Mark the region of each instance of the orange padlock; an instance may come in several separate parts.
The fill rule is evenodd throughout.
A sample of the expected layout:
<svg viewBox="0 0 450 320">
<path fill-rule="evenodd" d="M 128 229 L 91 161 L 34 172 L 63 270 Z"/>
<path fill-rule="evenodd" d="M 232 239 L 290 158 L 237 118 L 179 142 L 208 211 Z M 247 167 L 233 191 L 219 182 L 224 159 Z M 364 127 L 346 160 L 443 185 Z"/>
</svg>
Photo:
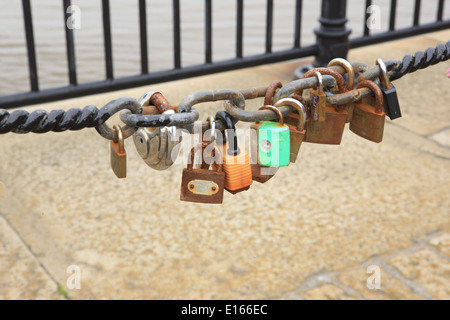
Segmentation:
<svg viewBox="0 0 450 320">
<path fill-rule="evenodd" d="M 235 127 L 233 119 L 229 113 L 223 110 L 221 110 L 216 113 L 215 120 L 219 119 L 223 121 L 226 127 L 227 135 L 223 134 L 222 139 L 217 139 L 217 143 L 218 145 L 222 144 L 223 162 L 223 170 L 225 173 L 225 189 L 233 194 L 249 189 L 253 181 L 249 155 L 245 150 L 241 149 L 238 145 Z"/>
</svg>

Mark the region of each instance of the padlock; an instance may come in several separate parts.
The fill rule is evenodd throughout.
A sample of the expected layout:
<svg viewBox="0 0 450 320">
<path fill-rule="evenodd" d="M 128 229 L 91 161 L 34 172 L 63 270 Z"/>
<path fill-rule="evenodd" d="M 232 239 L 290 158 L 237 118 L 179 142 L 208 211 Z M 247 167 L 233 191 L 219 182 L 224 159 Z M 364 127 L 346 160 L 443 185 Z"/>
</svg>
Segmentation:
<svg viewBox="0 0 450 320">
<path fill-rule="evenodd" d="M 311 118 L 313 122 L 324 122 L 326 118 L 326 95 L 323 89 L 323 82 L 321 73 L 316 71 L 314 75 L 318 78 L 319 86 L 315 89 L 310 89 L 311 114 Z"/>
<path fill-rule="evenodd" d="M 311 120 L 311 114 L 308 115 L 306 122 L 306 133 L 303 142 L 306 142 L 322 144 L 339 145 L 341 142 L 348 114 L 346 110 L 339 110 L 339 109 L 327 104 L 325 111 L 326 114 L 325 121 L 321 122 Z M 300 120 L 299 114 L 292 112 L 286 119 L 287 124 L 297 125 Z M 337 77 L 336 81 L 339 83 L 343 82 L 342 76 L 334 72 L 329 73 Z M 291 96 L 297 100 L 302 101 L 303 97 L 296 95 Z M 323 85 L 322 82 L 322 77 L 318 76 L 319 86 Z M 339 91 L 341 92 L 345 89 L 339 84 Z"/>
<path fill-rule="evenodd" d="M 335 58 L 328 63 L 328 67 L 334 66 L 338 65 L 344 68 L 347 74 L 347 80 L 346 91 L 351 91 L 354 89 L 355 77 L 355 73 L 353 68 L 351 64 L 347 60 L 340 58 Z M 347 112 L 347 118 L 346 122 L 348 123 L 351 122 L 352 117 L 354 108 L 354 103 L 347 103 L 349 104 L 342 105 L 337 108 L 343 109 L 342 108 L 346 110 Z"/>
<path fill-rule="evenodd" d="M 114 129 L 117 133 L 117 137 L 118 137 L 117 141 L 111 141 L 110 146 L 110 161 L 112 170 L 119 179 L 126 178 L 127 172 L 126 173 L 127 165 L 127 156 L 126 151 L 124 145 L 124 140 L 122 130 L 120 126 L 114 125 Z"/>
<path fill-rule="evenodd" d="M 225 189 L 233 194 L 243 191 L 248 190 L 253 182 L 249 155 L 246 151 L 240 148 L 238 144 L 235 127 L 233 119 L 229 113 L 223 110 L 219 110 L 214 119 L 223 121 L 228 135 L 222 134 L 222 139 L 216 139 L 217 143 L 222 149 L 223 161 L 223 170 L 225 173 Z M 220 146 L 219 143 L 223 144 Z"/>
<path fill-rule="evenodd" d="M 377 59 L 377 64 L 380 68 L 381 72 L 380 81 L 380 88 L 382 92 L 383 96 L 384 106 L 384 110 L 388 117 L 392 120 L 396 119 L 402 116 L 400 108 L 396 89 L 390 82 L 389 78 L 387 74 L 387 69 L 382 59 Z"/>
<path fill-rule="evenodd" d="M 251 143 L 250 152 L 250 156 L 252 175 L 252 179 L 260 183 L 264 183 L 271 179 L 275 175 L 279 168 L 280 167 L 273 167 L 261 166 L 258 162 L 258 133 L 259 127 L 263 122 L 256 122 L 251 124 L 250 129 L 251 129 L 250 134 Z M 282 88 L 282 83 L 277 80 L 272 82 L 271 82 L 266 91 L 264 102 L 264 105 L 272 105 L 274 96 L 278 89 Z"/>
<path fill-rule="evenodd" d="M 251 143 L 250 152 L 250 159 L 251 165 L 252 179 L 260 183 L 264 183 L 271 179 L 278 171 L 279 167 L 271 167 L 261 166 L 258 162 L 258 133 L 259 127 L 262 123 L 262 121 L 251 124 L 250 129 L 250 139 Z"/>
<path fill-rule="evenodd" d="M 147 164 L 154 169 L 159 170 L 164 170 L 170 167 L 176 159 L 180 147 L 181 137 L 178 133 L 176 127 L 158 127 L 154 128 L 139 128 L 134 135 L 133 138 L 136 148 L 139 154 Z M 144 94 L 139 100 L 140 103 L 143 108 L 143 114 L 158 114 L 158 112 L 164 114 L 173 114 L 175 113 L 174 109 L 159 92 L 151 91 Z M 156 105 L 151 105 L 152 103 Z"/>
<path fill-rule="evenodd" d="M 269 121 L 263 121 L 258 128 L 258 162 L 261 166 L 272 167 L 281 167 L 288 166 L 290 162 L 290 135 L 289 128 L 286 124 L 285 126 L 283 117 L 280 111 L 276 108 L 269 105 L 265 105 L 258 110 L 264 110 L 266 109 L 274 111 L 278 115 L 279 122 Z"/>
<path fill-rule="evenodd" d="M 183 169 L 181 187 L 180 200 L 185 201 L 202 203 L 219 204 L 223 203 L 223 196 L 225 181 L 225 174 L 223 171 L 223 166 L 220 162 L 214 166 L 212 170 L 201 168 L 193 169 L 195 155 L 198 150 L 203 151 L 204 144 L 198 144 L 196 147 L 192 148 L 190 156 L 190 163 L 188 163 L 187 168 Z M 215 152 L 214 158 L 221 152 L 216 145 L 213 152 Z"/>
<path fill-rule="evenodd" d="M 358 85 L 358 89 L 366 87 L 371 89 L 375 96 L 375 107 L 362 101 L 355 104 L 355 107 L 352 120 L 350 123 L 350 130 L 356 134 L 368 140 L 378 143 L 382 141 L 385 121 L 385 114 L 383 111 L 383 97 L 380 87 L 370 80 L 363 80 Z"/>
<path fill-rule="evenodd" d="M 289 129 L 290 133 L 290 162 L 295 163 L 303 140 L 305 136 L 306 132 L 305 127 L 307 115 L 306 112 L 306 107 L 299 101 L 295 99 L 291 98 L 286 98 L 278 100 L 275 106 L 276 108 L 287 105 L 294 107 L 298 112 L 299 116 L 299 120 L 296 126 L 288 124 Z"/>
</svg>

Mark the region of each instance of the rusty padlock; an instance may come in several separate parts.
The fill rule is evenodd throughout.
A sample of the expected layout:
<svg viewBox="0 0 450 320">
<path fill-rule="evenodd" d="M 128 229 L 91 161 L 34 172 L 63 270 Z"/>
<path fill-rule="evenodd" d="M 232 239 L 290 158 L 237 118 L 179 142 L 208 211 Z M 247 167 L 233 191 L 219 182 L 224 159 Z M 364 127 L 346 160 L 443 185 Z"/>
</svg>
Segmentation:
<svg viewBox="0 0 450 320">
<path fill-rule="evenodd" d="M 347 118 L 347 110 L 339 110 L 339 109 L 327 104 L 325 111 L 326 113 L 326 119 L 322 122 L 311 120 L 311 114 L 308 114 L 306 122 L 306 133 L 303 142 L 306 142 L 322 144 L 339 145 L 341 142 Z M 325 69 L 327 74 L 331 75 L 335 78 L 338 85 L 339 92 L 342 93 L 344 89 L 344 80 L 340 74 L 330 69 Z M 293 112 L 285 119 L 287 123 L 293 125 L 297 125 L 300 118 L 297 112 Z M 303 91 L 299 91 L 299 94 L 292 95 L 292 98 L 300 101 L 304 101 L 301 95 Z M 314 74 L 318 79 L 319 85 L 323 85 L 323 82 L 320 71 Z M 311 74 L 310 70 L 307 74 Z M 321 70 L 324 68 L 318 68 Z"/>
<path fill-rule="evenodd" d="M 306 107 L 299 101 L 295 99 L 291 98 L 285 98 L 279 100 L 275 105 L 275 107 L 279 107 L 288 105 L 294 107 L 298 111 L 299 117 L 298 122 L 296 126 L 289 124 L 287 124 L 289 128 L 290 132 L 290 162 L 295 163 L 302 143 L 306 133 L 305 127 L 307 115 Z"/>
<path fill-rule="evenodd" d="M 118 138 L 116 142 L 111 140 L 110 147 L 110 157 L 111 167 L 117 178 L 121 179 L 126 178 L 127 173 L 126 168 L 127 170 L 127 156 L 126 151 L 124 145 L 124 140 L 122 130 L 119 125 L 114 125 L 113 127 L 116 132 Z"/>
<path fill-rule="evenodd" d="M 336 108 L 327 104 L 325 111 L 326 114 L 325 121 L 321 122 L 311 120 L 311 110 L 307 110 L 306 133 L 303 142 L 317 143 L 322 144 L 339 145 L 341 142 L 347 118 L 347 111 L 337 106 Z M 330 75 L 335 78 L 338 92 L 343 93 L 345 89 L 345 82 L 343 77 L 337 72 L 328 68 L 316 68 L 305 73 L 301 78 L 305 78 L 315 76 L 318 78 L 319 85 L 323 85 L 322 74 Z M 299 120 L 299 115 L 296 110 L 285 118 L 286 123 L 296 126 Z M 303 90 L 299 90 L 294 95 L 290 96 L 306 105 L 302 96 Z M 311 109 L 311 103 L 309 103 L 308 109 Z"/>
<path fill-rule="evenodd" d="M 305 137 L 303 141 L 305 142 L 335 145 L 339 145 L 341 142 L 347 118 L 347 111 L 336 108 L 332 106 L 326 105 L 325 110 L 326 115 L 325 117 L 325 121 L 321 122 L 311 120 L 312 113 L 307 121 Z M 319 86 L 323 86 L 322 74 L 316 71 L 315 76 L 318 78 Z M 342 92 L 343 88 L 339 90 Z M 338 75 L 341 79 L 342 76 Z"/>
<path fill-rule="evenodd" d="M 346 91 L 353 91 L 354 87 L 355 79 L 355 73 L 353 68 L 351 64 L 347 60 L 340 58 L 335 58 L 329 62 L 328 67 L 334 66 L 338 65 L 345 69 L 345 70 L 347 74 L 347 81 L 346 88 L 345 86 Z M 347 113 L 347 118 L 346 122 L 348 123 L 351 122 L 352 117 L 354 108 L 354 103 L 348 103 L 350 104 L 341 105 L 340 108 L 346 109 Z"/>
<path fill-rule="evenodd" d="M 366 87 L 371 89 L 375 96 L 375 107 L 362 101 L 355 104 L 352 121 L 350 123 L 350 130 L 356 134 L 368 140 L 378 143 L 382 141 L 385 121 L 385 114 L 383 110 L 383 96 L 381 90 L 377 84 L 370 80 L 363 80 L 358 85 L 357 89 Z"/>
<path fill-rule="evenodd" d="M 219 204 L 223 203 L 223 196 L 225 181 L 225 175 L 221 161 L 213 167 L 213 170 L 201 168 L 193 169 L 195 155 L 198 150 L 203 151 L 204 146 L 203 144 L 199 144 L 193 148 L 192 148 L 190 156 L 190 163 L 188 163 L 187 168 L 183 169 L 181 187 L 180 200 L 185 201 L 202 203 Z M 213 157 L 216 158 L 220 153 L 221 155 L 219 148 L 215 145 L 213 152 L 215 153 Z"/>
</svg>

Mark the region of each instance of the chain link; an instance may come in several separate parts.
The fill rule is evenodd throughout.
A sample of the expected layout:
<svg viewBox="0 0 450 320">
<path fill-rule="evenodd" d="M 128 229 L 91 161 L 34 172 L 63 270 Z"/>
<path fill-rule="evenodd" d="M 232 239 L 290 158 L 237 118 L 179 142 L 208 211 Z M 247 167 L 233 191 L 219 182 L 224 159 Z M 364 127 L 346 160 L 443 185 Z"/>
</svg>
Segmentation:
<svg viewBox="0 0 450 320">
<path fill-rule="evenodd" d="M 0 135 L 11 132 L 23 134 L 31 132 L 38 133 L 72 131 L 95 127 L 99 134 L 106 139 L 117 141 L 117 132 L 107 125 L 106 121 L 120 111 L 120 118 L 126 125 L 123 129 L 123 134 L 125 139 L 134 134 L 139 127 L 153 127 L 176 126 L 192 132 L 194 122 L 198 120 L 199 114 L 194 106 L 201 103 L 223 101 L 225 109 L 234 117 L 235 121 L 254 122 L 276 119 L 276 115 L 271 110 L 249 111 L 244 109 L 246 100 L 265 97 L 268 87 L 258 87 L 241 90 L 224 89 L 196 92 L 187 96 L 179 103 L 177 113 L 173 114 L 143 115 L 140 103 L 135 99 L 123 97 L 112 101 L 100 109 L 94 106 L 90 105 L 82 109 L 73 108 L 66 111 L 58 109 L 49 112 L 42 110 L 37 110 L 30 113 L 24 110 L 17 110 L 10 113 L 4 109 L 0 109 Z M 430 47 L 424 51 L 417 51 L 414 55 L 406 54 L 402 60 L 389 60 L 385 62 L 390 80 L 394 81 L 407 74 L 450 59 L 450 40 L 446 44 L 440 43 L 434 48 Z M 278 89 L 272 99 L 273 103 L 307 89 L 316 87 L 320 84 L 315 76 L 292 81 Z M 326 103 L 336 106 L 352 103 L 374 94 L 367 87 L 336 94 L 327 91 Z M 351 64 L 355 72 L 360 73 L 358 83 L 364 80 L 378 81 L 381 73 L 379 66 L 370 68 L 367 64 L 356 62 Z M 335 77 L 323 74 L 323 86 L 330 88 L 337 86 L 342 87 L 342 82 L 337 83 L 335 72 L 343 75 L 347 72 L 342 66 L 337 65 L 327 68 Z M 280 111 L 285 117 L 294 110 L 292 106 L 281 106 Z M 215 120 L 215 125 L 218 130 L 225 130 L 225 124 L 220 120 Z M 206 131 L 210 127 L 210 122 L 202 122 L 202 129 Z M 309 99 L 304 99 L 307 104 Z"/>
</svg>

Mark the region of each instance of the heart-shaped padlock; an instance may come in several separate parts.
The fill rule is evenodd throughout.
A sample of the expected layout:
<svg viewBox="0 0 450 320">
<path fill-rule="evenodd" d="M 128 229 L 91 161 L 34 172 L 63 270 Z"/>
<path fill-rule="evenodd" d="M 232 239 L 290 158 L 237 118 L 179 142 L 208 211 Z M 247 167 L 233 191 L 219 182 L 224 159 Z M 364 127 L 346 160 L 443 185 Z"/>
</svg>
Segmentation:
<svg viewBox="0 0 450 320">
<path fill-rule="evenodd" d="M 178 155 L 181 139 L 181 134 L 178 134 L 176 126 L 170 127 L 139 128 L 134 135 L 133 138 L 136 148 L 139 154 L 143 159 L 147 165 L 156 170 L 164 170 L 169 168 L 175 161 Z M 175 112 L 173 108 L 159 92 L 153 91 L 149 91 L 140 98 L 139 101 L 142 107 L 153 105 L 163 114 L 174 114 Z"/>
</svg>

